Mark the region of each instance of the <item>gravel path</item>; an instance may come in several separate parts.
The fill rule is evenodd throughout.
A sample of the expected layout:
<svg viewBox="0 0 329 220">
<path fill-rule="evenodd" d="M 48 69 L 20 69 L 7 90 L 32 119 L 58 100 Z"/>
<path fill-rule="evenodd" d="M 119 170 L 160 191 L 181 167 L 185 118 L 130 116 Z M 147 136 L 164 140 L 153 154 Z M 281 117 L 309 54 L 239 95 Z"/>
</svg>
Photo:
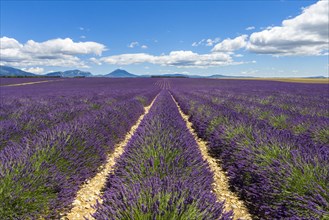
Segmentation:
<svg viewBox="0 0 329 220">
<path fill-rule="evenodd" d="M 188 116 L 183 113 L 174 97 L 172 96 L 173 99 L 176 104 L 178 109 L 188 128 L 194 137 L 198 145 L 200 150 L 203 157 L 208 163 L 211 170 L 214 174 L 213 192 L 215 193 L 217 197 L 219 202 L 225 200 L 225 210 L 227 211 L 234 210 L 234 219 L 240 219 L 251 220 L 252 218 L 244 204 L 238 197 L 236 194 L 229 190 L 228 178 L 225 173 L 219 165 L 221 161 L 217 161 L 208 154 L 207 143 L 199 138 L 196 133 L 192 127 L 192 123 L 188 121 Z"/>
<path fill-rule="evenodd" d="M 130 130 L 126 135 L 123 141 L 116 145 L 114 152 L 108 155 L 107 161 L 105 165 L 101 167 L 101 171 L 94 177 L 86 182 L 77 193 L 77 196 L 74 202 L 72 203 L 73 207 L 69 213 L 61 219 L 77 220 L 84 219 L 85 216 L 89 219 L 95 219 L 91 215 L 96 211 L 93 207 L 97 201 L 102 204 L 101 195 L 101 189 L 105 186 L 107 177 L 113 170 L 116 160 L 125 151 L 123 150 L 138 127 L 144 116 L 148 114 L 149 111 L 157 97 L 157 95 L 150 105 L 144 108 L 144 114 L 140 116 L 136 124 L 132 126 Z"/>
<path fill-rule="evenodd" d="M 48 82 L 52 82 L 61 81 L 64 79 L 59 79 L 61 80 L 46 80 L 42 81 L 30 82 L 15 84 L 0 85 L 2 86 L 0 87 L 6 87 L 17 86 L 21 86 L 35 84 L 43 83 Z"/>
</svg>

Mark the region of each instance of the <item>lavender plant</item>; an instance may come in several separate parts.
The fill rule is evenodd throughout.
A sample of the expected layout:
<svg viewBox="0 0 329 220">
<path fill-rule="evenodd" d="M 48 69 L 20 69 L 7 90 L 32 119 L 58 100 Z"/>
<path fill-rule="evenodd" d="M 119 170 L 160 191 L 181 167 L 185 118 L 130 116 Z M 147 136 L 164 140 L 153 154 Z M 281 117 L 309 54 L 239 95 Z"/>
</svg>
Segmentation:
<svg viewBox="0 0 329 220">
<path fill-rule="evenodd" d="M 97 205 L 97 211 L 93 216 L 97 219 L 214 219 L 232 219 L 232 211 L 226 213 L 223 209 L 224 202 L 217 202 L 215 196 L 211 191 L 211 185 L 213 181 L 212 174 L 206 162 L 204 161 L 193 137 L 189 132 L 183 120 L 180 115 L 176 106 L 168 92 L 164 90 L 160 94 L 155 102 L 148 115 L 144 118 L 136 132 L 126 147 L 125 151 L 116 163 L 114 173 L 108 177 L 106 188 L 102 197 L 103 203 Z"/>
<path fill-rule="evenodd" d="M 4 144 L 0 153 L 0 219 L 13 219 L 60 218 L 69 209 L 79 187 L 83 182 L 97 173 L 100 166 L 105 162 L 107 154 L 112 152 L 116 143 L 123 139 L 126 133 L 144 111 L 143 106 L 149 104 L 159 91 L 145 80 L 142 90 L 139 84 L 135 84 L 130 81 L 126 82 L 131 88 L 127 89 L 122 84 L 118 83 L 111 87 L 111 80 L 103 84 L 104 80 L 98 79 L 98 83 L 94 81 L 79 83 L 71 87 L 76 81 L 71 79 L 69 84 L 65 81 L 46 86 L 39 84 L 31 85 L 27 87 L 9 87 L 3 90 L 4 108 L 2 121 L 10 124 L 1 128 L 2 133 L 7 134 L 8 141 Z M 21 90 L 25 91 L 23 96 Z"/>
<path fill-rule="evenodd" d="M 329 100 L 328 94 L 324 92 L 329 85 L 316 85 L 270 82 L 248 81 L 215 81 L 205 80 L 196 82 L 192 80 L 183 84 L 178 80 L 173 80 L 174 94 L 184 112 L 189 114 L 192 122 L 200 137 L 208 141 L 211 154 L 222 161 L 222 165 L 228 172 L 232 189 L 237 191 L 255 217 L 261 219 L 326 219 L 329 215 L 329 171 L 329 145 L 326 134 L 329 127 L 329 120 L 327 112 Z M 291 111 L 290 99 L 297 97 L 293 102 L 295 107 Z M 296 126 L 300 127 L 296 133 Z"/>
</svg>

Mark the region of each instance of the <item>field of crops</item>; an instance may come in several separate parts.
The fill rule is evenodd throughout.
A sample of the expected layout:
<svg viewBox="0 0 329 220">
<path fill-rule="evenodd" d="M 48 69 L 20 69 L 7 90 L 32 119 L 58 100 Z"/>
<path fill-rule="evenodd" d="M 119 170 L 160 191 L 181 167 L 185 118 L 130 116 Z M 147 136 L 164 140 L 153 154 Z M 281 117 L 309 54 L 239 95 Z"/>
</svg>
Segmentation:
<svg viewBox="0 0 329 220">
<path fill-rule="evenodd" d="M 111 170 L 106 176 L 106 183 L 99 194 L 99 199 L 88 219 L 210 219 L 235 219 L 239 206 L 231 209 L 214 189 L 214 173 L 208 160 L 202 155 L 196 135 L 207 143 L 208 153 L 226 173 L 230 189 L 244 204 L 253 219 L 329 219 L 329 85 L 247 80 L 181 79 L 120 79 L 82 78 L 78 79 L 53 79 L 42 83 L 0 87 L 1 104 L 0 113 L 0 219 L 65 219 L 75 203 L 78 191 L 100 172 L 118 145 L 123 141 L 133 125 L 139 123 Z M 26 80 L 6 79 L 5 85 L 31 82 Z M 194 131 L 189 130 L 181 114 L 180 108 L 192 124 Z M 147 105 L 151 110 L 145 112 Z M 36 79 L 40 81 L 49 79 Z"/>
</svg>

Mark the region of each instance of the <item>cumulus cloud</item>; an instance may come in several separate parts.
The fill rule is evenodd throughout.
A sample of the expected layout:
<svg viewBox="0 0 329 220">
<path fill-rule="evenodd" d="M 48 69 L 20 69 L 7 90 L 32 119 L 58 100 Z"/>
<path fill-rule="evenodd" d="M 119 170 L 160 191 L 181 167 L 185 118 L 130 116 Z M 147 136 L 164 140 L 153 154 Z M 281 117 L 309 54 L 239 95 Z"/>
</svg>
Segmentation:
<svg viewBox="0 0 329 220">
<path fill-rule="evenodd" d="M 191 51 L 173 51 L 166 55 L 165 54 L 157 56 L 144 53 L 126 54 L 117 55 L 106 57 L 101 58 L 100 61 L 115 65 L 126 65 L 143 63 L 147 63 L 156 64 L 164 66 L 189 67 L 205 68 L 212 66 L 222 66 L 229 65 L 240 64 L 233 61 L 232 57 L 228 54 L 224 53 L 217 53 L 201 54 L 195 53 Z"/>
<path fill-rule="evenodd" d="M 329 33 L 329 2 L 326 0 L 321 0 L 316 3 L 308 7 L 304 8 L 301 14 L 291 19 L 283 20 L 282 25 L 278 26 L 270 27 L 265 30 L 251 34 L 247 48 L 252 52 L 263 54 L 270 54 L 278 56 L 297 55 L 323 55 L 327 53 L 329 49 L 328 47 L 329 41 L 328 37 Z"/>
<path fill-rule="evenodd" d="M 73 42 L 73 40 L 69 38 L 61 39 L 62 38 L 48 40 L 43 42 L 38 42 L 30 40 L 23 44 L 19 42 L 14 38 L 2 37 L 0 40 L 0 53 L 1 59 L 0 63 L 3 65 L 22 66 L 71 66 L 86 67 L 86 65 L 79 59 L 78 55 L 94 54 L 100 56 L 106 49 L 105 45 L 99 43 L 93 42 Z"/>
<path fill-rule="evenodd" d="M 92 63 L 99 65 L 102 65 L 102 62 L 96 58 L 94 57 L 93 57 L 89 59 Z"/>
<path fill-rule="evenodd" d="M 101 55 L 104 50 L 105 50 L 105 46 L 101 44 L 94 42 L 73 42 L 73 40 L 69 38 L 62 39 L 58 38 L 59 39 L 54 39 L 39 43 L 32 40 L 27 41 L 27 42 L 23 47 L 23 51 L 34 54 L 52 54 L 50 55 L 57 54 L 71 55 L 86 54 L 90 54 Z"/>
<path fill-rule="evenodd" d="M 193 42 L 192 45 L 193 47 L 202 46 L 200 45 L 207 46 L 212 46 L 217 43 L 220 42 L 220 38 L 210 39 L 211 38 L 207 39 L 203 39 L 198 42 Z"/>
<path fill-rule="evenodd" d="M 247 40 L 248 36 L 246 35 L 242 35 L 232 39 L 228 38 L 217 44 L 216 44 L 212 50 L 214 52 L 232 52 L 239 49 L 244 48 L 247 44 Z"/>
<path fill-rule="evenodd" d="M 142 45 L 141 48 L 143 49 L 147 49 L 149 47 L 146 45 Z"/>
</svg>

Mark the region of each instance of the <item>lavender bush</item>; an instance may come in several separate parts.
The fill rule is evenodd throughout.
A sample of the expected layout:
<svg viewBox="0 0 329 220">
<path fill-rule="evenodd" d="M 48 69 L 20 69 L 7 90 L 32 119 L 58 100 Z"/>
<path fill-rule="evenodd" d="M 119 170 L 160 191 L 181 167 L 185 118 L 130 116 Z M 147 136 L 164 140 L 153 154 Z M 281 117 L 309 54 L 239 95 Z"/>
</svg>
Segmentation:
<svg viewBox="0 0 329 220">
<path fill-rule="evenodd" d="M 158 97 L 148 115 L 144 118 L 136 132 L 126 147 L 125 151 L 116 163 L 114 173 L 109 176 L 107 182 L 107 186 L 102 197 L 103 203 L 97 205 L 97 211 L 93 216 L 97 219 L 198 219 L 232 219 L 232 212 L 223 212 L 223 202 L 220 203 L 216 201 L 216 196 L 211 192 L 212 188 L 211 185 L 213 180 L 211 172 L 205 160 L 204 161 L 193 137 L 189 132 L 184 121 L 181 117 L 176 106 L 168 92 L 164 90 Z"/>
<path fill-rule="evenodd" d="M 196 82 L 192 79 L 183 83 L 177 79 L 172 82 L 175 88 L 174 95 L 185 113 L 189 114 L 192 122 L 200 137 L 208 141 L 211 154 L 222 161 L 222 165 L 228 172 L 232 189 L 237 191 L 255 217 L 261 219 L 324 219 L 329 217 L 329 150 L 328 135 L 329 127 L 328 106 L 329 97 L 327 91 L 329 85 L 317 85 L 271 82 L 224 80 L 205 80 Z"/>
<path fill-rule="evenodd" d="M 141 81 L 142 85 L 129 81 L 125 82 L 121 81 L 114 83 L 110 79 L 106 85 L 103 79 L 90 82 L 72 79 L 72 80 L 57 82 L 46 87 L 40 84 L 31 85 L 22 87 L 8 87 L 2 90 L 3 105 L 1 122 L 3 122 L 0 130 L 4 135 L 6 141 L 2 146 L 0 153 L 0 215 L 2 219 L 12 219 L 59 218 L 69 209 L 79 187 L 85 180 L 95 175 L 99 167 L 105 162 L 107 154 L 112 152 L 114 145 L 123 139 L 125 135 L 143 112 L 143 107 L 149 104 L 158 92 L 157 88 L 153 87 L 151 82 Z"/>
</svg>

